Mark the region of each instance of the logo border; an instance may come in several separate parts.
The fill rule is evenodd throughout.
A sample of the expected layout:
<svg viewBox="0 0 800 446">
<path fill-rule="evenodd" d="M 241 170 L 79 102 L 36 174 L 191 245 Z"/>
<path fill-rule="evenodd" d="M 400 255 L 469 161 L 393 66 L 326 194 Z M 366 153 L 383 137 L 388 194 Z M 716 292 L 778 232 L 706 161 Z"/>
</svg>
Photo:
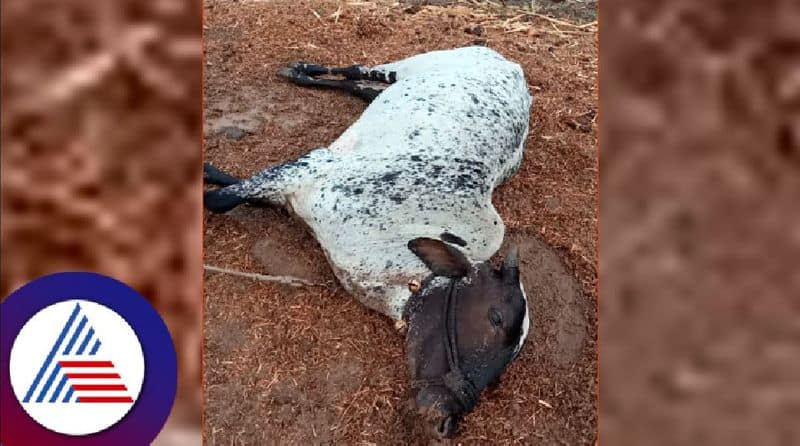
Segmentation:
<svg viewBox="0 0 800 446">
<path fill-rule="evenodd" d="M 172 409 L 177 389 L 177 356 L 172 338 L 162 318 L 149 302 L 129 286 L 108 276 L 89 272 L 65 272 L 47 275 L 34 280 L 11 293 L 0 305 L 0 400 L 0 409 L 4 415 L 0 419 L 1 442 L 8 446 L 32 444 L 87 445 L 106 445 L 110 444 L 139 446 L 150 444 L 162 429 Z M 145 361 L 145 376 L 139 396 L 130 411 L 117 423 L 102 431 L 84 436 L 72 436 L 48 430 L 29 416 L 16 398 L 10 383 L 9 364 L 11 347 L 24 324 L 40 310 L 53 304 L 74 299 L 82 299 L 103 305 L 114 311 L 127 321 L 139 339 Z"/>
</svg>

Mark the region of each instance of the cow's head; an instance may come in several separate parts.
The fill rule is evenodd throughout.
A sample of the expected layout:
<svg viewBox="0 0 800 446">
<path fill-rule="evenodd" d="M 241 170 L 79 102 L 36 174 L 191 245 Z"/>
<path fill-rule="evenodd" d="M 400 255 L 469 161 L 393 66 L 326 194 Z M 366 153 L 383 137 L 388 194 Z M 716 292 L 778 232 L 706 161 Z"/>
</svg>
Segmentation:
<svg viewBox="0 0 800 446">
<path fill-rule="evenodd" d="M 472 264 L 459 249 L 442 241 L 428 238 L 418 238 L 409 242 L 408 246 L 433 272 L 413 293 L 404 313 L 408 326 L 406 350 L 412 385 L 411 405 L 423 419 L 430 434 L 441 439 L 454 435 L 460 420 L 472 410 L 481 392 L 489 386 L 497 383 L 506 368 L 518 354 L 527 335 L 530 324 L 527 301 L 521 284 L 516 247 L 509 250 L 502 268 L 498 270 L 487 262 Z M 452 370 L 455 361 L 458 370 Z"/>
</svg>

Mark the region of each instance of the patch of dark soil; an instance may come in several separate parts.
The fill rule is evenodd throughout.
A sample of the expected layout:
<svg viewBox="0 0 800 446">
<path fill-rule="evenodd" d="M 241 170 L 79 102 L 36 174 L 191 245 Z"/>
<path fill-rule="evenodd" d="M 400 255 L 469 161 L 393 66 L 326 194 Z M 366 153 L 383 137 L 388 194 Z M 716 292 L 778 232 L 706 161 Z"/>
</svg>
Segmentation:
<svg viewBox="0 0 800 446">
<path fill-rule="evenodd" d="M 511 244 L 515 244 L 519 247 L 522 279 L 529 302 L 533 324 L 532 337 L 529 341 L 537 356 L 537 362 L 543 363 L 556 367 L 571 367 L 579 360 L 588 338 L 587 316 L 593 311 L 593 302 L 581 293 L 578 282 L 556 253 L 544 243 L 535 237 L 527 234 L 507 234 L 504 248 Z"/>
<path fill-rule="evenodd" d="M 220 133 L 229 138 L 236 140 L 240 140 L 245 137 L 248 133 L 247 131 L 239 127 L 233 126 L 227 126 L 220 129 Z"/>
<path fill-rule="evenodd" d="M 280 276 L 290 276 L 300 278 L 312 282 L 316 281 L 318 277 L 315 273 L 315 268 L 301 257 L 292 256 L 284 247 L 280 240 L 282 237 L 260 239 L 252 246 L 252 254 L 260 263 L 265 274 Z"/>
</svg>

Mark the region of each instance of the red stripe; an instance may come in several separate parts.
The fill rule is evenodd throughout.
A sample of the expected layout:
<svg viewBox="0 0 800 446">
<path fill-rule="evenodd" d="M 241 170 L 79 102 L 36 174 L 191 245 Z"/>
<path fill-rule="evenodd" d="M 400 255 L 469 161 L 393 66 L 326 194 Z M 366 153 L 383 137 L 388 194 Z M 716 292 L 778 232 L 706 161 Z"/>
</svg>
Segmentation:
<svg viewBox="0 0 800 446">
<path fill-rule="evenodd" d="M 90 378 L 101 379 L 116 379 L 120 378 L 120 375 L 116 373 L 66 373 L 67 378 L 72 379 L 86 379 Z"/>
<path fill-rule="evenodd" d="M 124 384 L 94 384 L 84 385 L 76 384 L 72 385 L 73 389 L 77 391 L 85 390 L 86 391 L 116 390 L 128 390 Z"/>
<path fill-rule="evenodd" d="M 113 363 L 110 361 L 58 361 L 62 368 L 63 367 L 113 367 Z"/>
<path fill-rule="evenodd" d="M 78 397 L 78 402 L 81 403 L 132 403 L 133 399 L 127 396 L 125 397 L 84 397 Z"/>
</svg>

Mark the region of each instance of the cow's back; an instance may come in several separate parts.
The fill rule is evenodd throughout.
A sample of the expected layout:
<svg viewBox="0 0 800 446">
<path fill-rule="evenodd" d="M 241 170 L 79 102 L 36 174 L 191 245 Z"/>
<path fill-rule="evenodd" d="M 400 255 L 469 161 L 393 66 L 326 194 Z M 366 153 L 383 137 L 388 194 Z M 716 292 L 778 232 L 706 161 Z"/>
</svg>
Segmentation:
<svg viewBox="0 0 800 446">
<path fill-rule="evenodd" d="M 399 156 L 403 154 L 422 156 L 444 161 L 463 159 L 481 160 L 487 165 L 490 175 L 487 182 L 494 185 L 506 178 L 518 167 L 522 154 L 521 146 L 527 134 L 531 99 L 521 66 L 509 61 L 493 50 L 479 46 L 425 53 L 375 68 L 397 73 L 397 82 L 380 94 L 349 129 L 328 148 L 333 151 L 356 153 L 368 158 L 380 159 Z"/>
</svg>

